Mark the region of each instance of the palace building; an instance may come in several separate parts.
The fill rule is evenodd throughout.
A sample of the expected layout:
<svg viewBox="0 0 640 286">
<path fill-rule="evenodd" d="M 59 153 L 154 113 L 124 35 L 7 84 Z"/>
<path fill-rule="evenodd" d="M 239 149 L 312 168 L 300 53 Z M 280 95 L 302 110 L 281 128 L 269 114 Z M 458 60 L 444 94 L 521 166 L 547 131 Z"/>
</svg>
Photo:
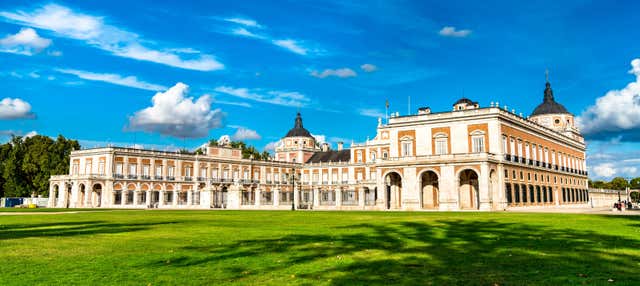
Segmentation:
<svg viewBox="0 0 640 286">
<path fill-rule="evenodd" d="M 353 210 L 500 210 L 511 208 L 584 205 L 589 201 L 584 140 L 574 123 L 574 116 L 555 100 L 551 86 L 547 80 L 542 103 L 527 118 L 493 102 L 486 108 L 464 97 L 454 103 L 451 111 L 433 112 L 428 108 L 420 108 L 417 114 L 402 116 L 394 114 L 384 122 L 379 118 L 374 139 L 346 147 L 340 142 L 335 150 L 326 143 L 319 143 L 304 126 L 300 113 L 295 117 L 294 125 L 281 140 L 271 160 L 243 159 L 241 150 L 224 145 L 207 147 L 204 154 L 189 154 L 117 147 L 108 147 L 72 151 L 70 158 L 70 174 L 50 177 L 50 207 L 127 208 L 194 209 L 284 209 Z"/>
</svg>

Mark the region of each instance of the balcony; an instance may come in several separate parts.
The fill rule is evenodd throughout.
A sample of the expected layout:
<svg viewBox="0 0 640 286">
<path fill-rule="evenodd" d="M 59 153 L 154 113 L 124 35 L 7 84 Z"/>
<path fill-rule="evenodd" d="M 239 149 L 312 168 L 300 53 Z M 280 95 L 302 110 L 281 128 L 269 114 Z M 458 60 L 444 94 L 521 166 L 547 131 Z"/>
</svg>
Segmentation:
<svg viewBox="0 0 640 286">
<path fill-rule="evenodd" d="M 266 184 L 270 184 L 273 182 L 270 180 L 266 180 Z"/>
<path fill-rule="evenodd" d="M 206 181 L 206 178 L 204 177 L 197 177 L 197 181 L 201 182 Z"/>
<path fill-rule="evenodd" d="M 163 180 L 163 177 L 161 176 L 154 176 L 154 180 Z"/>
<path fill-rule="evenodd" d="M 136 179 L 139 177 L 137 175 L 133 175 L 129 174 L 128 176 L 127 174 L 127 179 Z"/>
<path fill-rule="evenodd" d="M 220 178 L 220 182 L 225 183 L 232 183 L 233 181 L 233 179 L 226 178 L 222 178 L 221 180 Z"/>
<path fill-rule="evenodd" d="M 184 176 L 183 179 L 183 181 L 193 181 L 193 178 L 189 176 Z"/>
<path fill-rule="evenodd" d="M 250 181 L 254 184 L 256 184 L 260 183 L 260 180 L 256 179 L 254 179 Z"/>
<path fill-rule="evenodd" d="M 534 165 L 533 160 L 529 159 L 527 159 L 528 163 L 528 165 Z"/>
<path fill-rule="evenodd" d="M 343 186 L 344 184 L 348 184 L 348 180 L 343 180 L 342 182 Z"/>
<path fill-rule="evenodd" d="M 220 182 L 220 179 L 219 178 L 212 178 L 208 181 L 212 184 Z"/>
<path fill-rule="evenodd" d="M 141 179 L 145 180 L 149 180 L 152 178 L 148 175 L 143 175 L 142 174 Z"/>
<path fill-rule="evenodd" d="M 122 174 L 114 174 L 114 178 L 119 179 L 123 179 L 124 177 L 124 175 Z"/>
<path fill-rule="evenodd" d="M 170 181 L 175 181 L 175 177 L 173 176 L 167 176 L 166 179 Z"/>
<path fill-rule="evenodd" d="M 505 154 L 505 160 L 507 161 L 511 161 L 511 155 L 509 154 Z"/>
</svg>

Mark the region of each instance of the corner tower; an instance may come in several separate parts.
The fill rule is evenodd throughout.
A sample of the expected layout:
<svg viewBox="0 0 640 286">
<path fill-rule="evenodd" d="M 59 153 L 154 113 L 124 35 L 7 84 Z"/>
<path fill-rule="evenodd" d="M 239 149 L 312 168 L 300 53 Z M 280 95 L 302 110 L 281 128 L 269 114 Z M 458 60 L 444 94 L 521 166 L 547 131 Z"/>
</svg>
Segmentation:
<svg viewBox="0 0 640 286">
<path fill-rule="evenodd" d="M 287 134 L 281 139 L 281 143 L 276 148 L 276 159 L 279 161 L 304 163 L 316 152 L 321 150 L 317 145 L 315 138 L 311 135 L 309 131 L 303 127 L 303 124 L 301 114 L 298 112 L 296 116 L 293 128 L 289 130 Z"/>
</svg>

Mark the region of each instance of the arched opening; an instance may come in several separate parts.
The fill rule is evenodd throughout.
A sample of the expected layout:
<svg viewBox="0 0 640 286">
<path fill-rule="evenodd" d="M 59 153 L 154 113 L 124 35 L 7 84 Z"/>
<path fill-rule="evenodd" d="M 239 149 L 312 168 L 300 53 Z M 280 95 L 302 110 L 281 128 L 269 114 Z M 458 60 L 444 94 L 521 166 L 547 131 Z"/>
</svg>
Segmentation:
<svg viewBox="0 0 640 286">
<path fill-rule="evenodd" d="M 86 196 L 85 191 L 85 185 L 83 184 L 79 184 L 78 202 L 75 204 L 79 207 L 84 207 L 85 205 Z"/>
<path fill-rule="evenodd" d="M 113 190 L 114 188 L 113 195 L 113 204 L 111 205 L 118 205 L 122 204 L 122 185 L 117 183 L 117 184 L 114 185 Z"/>
<path fill-rule="evenodd" d="M 213 192 L 213 207 L 216 208 L 226 208 L 227 202 L 227 188 L 228 187 L 224 186 L 223 187 Z"/>
<path fill-rule="evenodd" d="M 70 202 L 72 191 L 72 185 L 70 184 L 65 184 L 66 188 L 66 192 L 64 200 L 65 200 L 63 206 L 65 208 L 69 208 L 70 206 Z"/>
<path fill-rule="evenodd" d="M 478 182 L 478 176 L 476 172 L 470 169 L 466 169 L 459 173 L 459 185 L 458 189 L 459 197 L 459 205 L 460 209 L 479 209 Z"/>
<path fill-rule="evenodd" d="M 401 176 L 396 172 L 391 172 L 386 175 L 385 180 L 386 191 L 385 193 L 386 209 L 396 209 L 401 207 L 402 180 Z"/>
<path fill-rule="evenodd" d="M 100 184 L 94 184 L 92 188 L 92 206 L 95 207 L 99 207 L 101 206 L 102 190 L 102 185 Z"/>
<path fill-rule="evenodd" d="M 437 209 L 439 206 L 439 192 L 438 177 L 436 173 L 432 171 L 427 171 L 422 173 L 421 178 L 421 187 L 420 191 L 421 193 L 422 209 Z"/>
<path fill-rule="evenodd" d="M 54 207 L 56 207 L 59 203 L 59 186 L 56 184 L 54 184 L 53 187 L 53 193 L 51 198 L 49 199 L 53 201 L 51 205 Z"/>
</svg>

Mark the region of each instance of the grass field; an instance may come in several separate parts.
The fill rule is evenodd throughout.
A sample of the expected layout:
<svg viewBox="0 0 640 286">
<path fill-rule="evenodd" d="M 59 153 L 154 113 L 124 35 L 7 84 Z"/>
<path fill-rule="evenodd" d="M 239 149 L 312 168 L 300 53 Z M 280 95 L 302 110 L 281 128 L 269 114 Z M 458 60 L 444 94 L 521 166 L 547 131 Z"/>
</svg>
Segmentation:
<svg viewBox="0 0 640 286">
<path fill-rule="evenodd" d="M 258 211 L 106 211 L 59 214 L 0 216 L 0 285 L 164 285 L 272 284 L 341 285 L 409 284 L 414 285 L 523 285 L 539 284 L 556 285 L 579 284 L 640 285 L 640 217 L 556 214 L 496 213 L 438 213 Z"/>
</svg>

